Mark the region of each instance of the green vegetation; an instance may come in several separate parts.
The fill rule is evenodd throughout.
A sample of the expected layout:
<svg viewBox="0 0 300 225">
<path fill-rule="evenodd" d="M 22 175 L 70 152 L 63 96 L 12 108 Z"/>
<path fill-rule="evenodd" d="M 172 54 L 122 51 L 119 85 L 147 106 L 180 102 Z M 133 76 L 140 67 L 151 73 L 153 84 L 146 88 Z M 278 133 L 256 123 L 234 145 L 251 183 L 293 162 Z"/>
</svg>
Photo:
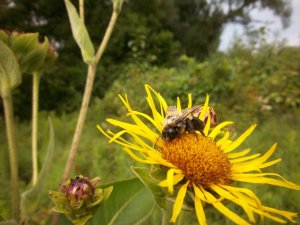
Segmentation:
<svg viewBox="0 0 300 225">
<path fill-rule="evenodd" d="M 114 181 L 135 176 L 129 169 L 133 162 L 119 147 L 113 144 L 108 144 L 106 139 L 96 130 L 96 124 L 104 124 L 107 117 L 117 118 L 124 117 L 126 111 L 117 95 L 127 93 L 136 109 L 145 112 L 149 110 L 145 103 L 144 84 L 148 83 L 161 93 L 170 104 L 175 103 L 177 96 L 187 100 L 187 93 L 192 93 L 194 103 L 203 102 L 206 92 L 210 94 L 212 104 L 217 111 L 221 121 L 228 120 L 235 121 L 234 128 L 238 134 L 253 123 L 258 123 L 258 127 L 252 136 L 246 141 L 245 146 L 252 146 L 254 151 L 265 151 L 275 142 L 279 143 L 274 158 L 279 157 L 284 160 L 272 169 L 284 175 L 287 179 L 300 182 L 299 170 L 300 160 L 298 156 L 298 145 L 300 122 L 299 96 L 300 76 L 299 62 L 300 54 L 299 48 L 266 46 L 255 52 L 245 46 L 236 45 L 227 53 L 217 53 L 204 62 L 200 63 L 195 59 L 183 56 L 179 59 L 176 67 L 152 66 L 146 63 L 140 64 L 128 64 L 122 71 L 106 93 L 104 99 L 94 98 L 91 105 L 80 143 L 75 165 L 76 170 L 74 174 L 79 173 L 92 177 L 100 175 L 103 181 Z M 60 182 L 62 172 L 66 162 L 67 152 L 71 142 L 71 135 L 75 126 L 77 113 L 57 114 L 44 111 L 39 118 L 39 142 L 42 146 L 47 140 L 48 133 L 47 116 L 52 117 L 55 133 L 56 143 L 54 162 L 47 177 L 46 187 L 43 191 L 42 205 L 46 208 L 51 204 L 47 198 L 48 189 L 57 189 Z M 281 188 L 255 185 L 251 185 L 251 189 L 254 188 L 265 204 L 276 208 L 294 211 L 300 211 L 299 193 Z M 31 130 L 29 121 L 18 122 L 16 129 L 20 172 L 21 185 L 22 189 L 30 182 L 31 173 L 28 167 L 31 163 L 30 152 L 31 146 L 29 136 Z M 7 151 L 1 151 L 1 188 L 2 186 L 0 205 L 4 216 L 9 216 L 10 208 L 6 206 L 9 201 L 9 185 L 7 155 Z M 221 215 L 216 218 L 216 213 L 208 211 L 210 224 L 226 220 Z M 2 131 L 0 138 L 1 144 L 6 150 L 5 135 Z M 45 151 L 38 156 L 40 165 L 44 157 Z M 4 130 L 4 124 L 1 122 L 1 129 Z M 153 215 L 161 215 L 159 211 Z M 148 220 L 156 221 L 152 217 Z M 232 224 L 228 219 L 227 224 Z M 39 213 L 45 213 L 44 209 Z"/>
<path fill-rule="evenodd" d="M 263 32 L 259 33 L 261 40 L 247 43 L 237 40 L 226 53 L 217 51 L 220 35 L 225 25 L 230 22 L 240 22 L 246 25 L 250 23 L 247 7 L 260 5 L 271 10 L 286 24 L 290 14 L 290 2 L 281 0 L 267 1 L 243 1 L 243 5 L 232 0 L 228 12 L 218 3 L 214 5 L 206 0 L 190 1 L 129 0 L 125 2 L 114 32 L 102 61 L 98 64 L 112 32 L 105 32 L 108 21 L 116 21 L 122 5 L 122 0 L 114 0 L 112 20 L 110 20 L 112 1 L 86 1 L 85 15 L 79 6 L 78 14 L 70 1 L 66 0 L 68 15 L 62 0 L 52 0 L 50 6 L 47 0 L 41 0 L 36 3 L 32 1 L 0 1 L 0 23 L 6 24 L 9 31 L 18 28 L 30 32 L 34 31 L 47 36 L 41 44 L 37 33 L 12 33 L 0 30 L 0 74 L 1 96 L 5 103 L 0 115 L 0 174 L 0 222 L 13 218 L 17 220 L 21 208 L 22 219 L 26 225 L 52 224 L 52 205 L 48 196 L 49 190 L 58 190 L 64 176 L 81 174 L 90 177 L 101 177 L 100 189 L 114 186 L 110 196 L 113 200 L 100 206 L 90 224 L 96 224 L 100 221 L 115 224 L 157 224 L 164 215 L 154 202 L 151 194 L 134 175 L 144 171 L 130 166 L 140 166 L 124 153 L 121 147 L 110 143 L 96 128 L 97 123 L 108 129 L 105 121 L 107 117 L 127 121 L 126 110 L 118 96 L 127 94 L 134 109 L 143 112 L 150 112 L 145 99 L 144 85 L 149 84 L 164 97 L 168 104 L 174 104 L 179 96 L 183 105 L 187 105 L 187 94 L 192 92 L 193 104 L 203 104 L 206 94 L 210 95 L 210 105 L 216 109 L 220 121 L 231 120 L 236 122 L 230 129 L 236 136 L 252 124 L 259 124 L 254 133 L 240 148 L 252 147 L 253 151 L 263 153 L 276 141 L 278 146 L 273 158 L 283 158 L 282 162 L 274 166 L 270 172 L 277 172 L 289 180 L 300 183 L 299 165 L 300 111 L 300 47 L 288 47 L 279 43 L 267 44 L 263 41 Z M 300 212 L 300 192 L 264 185 L 243 185 L 255 191 L 265 205 L 287 211 Z M 81 124 L 83 128 L 75 160 L 69 163 L 70 149 L 75 128 L 78 124 L 78 115 L 88 67 L 88 77 L 96 76 L 89 109 L 85 120 Z M 208 224 L 233 224 L 230 220 L 219 214 L 212 207 L 206 210 Z M 14 124 L 14 150 L 18 163 L 10 163 L 11 148 L 5 132 L 10 123 Z M 195 213 L 186 212 L 179 216 L 177 224 L 197 224 Z M 14 168 L 16 173 L 20 201 L 13 199 L 17 203 L 11 204 L 14 186 L 10 173 Z M 56 56 L 49 43 L 56 46 L 60 56 L 56 63 L 48 67 Z M 60 215 L 58 224 L 71 224 Z M 7 107 L 10 111 L 11 122 L 5 116 Z M 31 120 L 32 106 L 35 112 L 33 125 Z M 58 199 L 57 208 L 63 212 L 69 212 L 60 207 Z M 269 220 L 260 224 L 275 224 Z M 102 40 L 98 50 L 93 48 Z M 39 114 L 37 101 L 40 97 Z M 32 86 L 35 90 L 32 101 Z M 68 21 L 67 14 L 70 18 L 71 29 Z M 229 203 L 228 208 L 236 208 Z M 94 206 L 86 212 L 94 211 Z M 168 223 L 168 216 L 164 222 Z"/>
</svg>

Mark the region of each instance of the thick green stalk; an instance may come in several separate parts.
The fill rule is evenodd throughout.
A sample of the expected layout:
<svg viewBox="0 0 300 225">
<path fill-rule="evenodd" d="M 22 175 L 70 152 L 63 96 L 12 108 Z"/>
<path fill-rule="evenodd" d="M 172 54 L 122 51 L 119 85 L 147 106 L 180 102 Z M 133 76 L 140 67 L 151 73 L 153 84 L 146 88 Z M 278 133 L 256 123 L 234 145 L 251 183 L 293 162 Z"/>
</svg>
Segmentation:
<svg viewBox="0 0 300 225">
<path fill-rule="evenodd" d="M 38 177 L 38 158 L 37 154 L 38 142 L 38 115 L 39 95 L 39 83 L 40 75 L 38 72 L 34 72 L 33 75 L 33 83 L 32 102 L 32 179 L 33 185 L 35 185 L 37 181 Z"/>
<path fill-rule="evenodd" d="M 9 90 L 3 98 L 4 111 L 5 115 L 6 128 L 8 143 L 9 155 L 10 165 L 10 169 L 12 197 L 12 211 L 13 217 L 17 222 L 19 218 L 19 200 L 18 179 L 18 168 L 17 159 L 16 146 L 14 128 L 13 109 L 12 102 L 12 98 L 10 90 Z"/>
<path fill-rule="evenodd" d="M 74 134 L 72 142 L 67 161 L 63 177 L 63 180 L 67 180 L 70 174 L 78 147 L 79 140 L 82 132 L 83 126 L 84 125 L 88 108 L 93 87 L 94 80 L 97 66 L 105 50 L 113 30 L 117 20 L 119 14 L 119 10 L 113 10 L 109 25 L 108 26 L 106 32 L 100 45 L 95 56 L 95 62 L 89 65 L 88 68 L 87 78 L 84 93 L 81 107 Z"/>
</svg>

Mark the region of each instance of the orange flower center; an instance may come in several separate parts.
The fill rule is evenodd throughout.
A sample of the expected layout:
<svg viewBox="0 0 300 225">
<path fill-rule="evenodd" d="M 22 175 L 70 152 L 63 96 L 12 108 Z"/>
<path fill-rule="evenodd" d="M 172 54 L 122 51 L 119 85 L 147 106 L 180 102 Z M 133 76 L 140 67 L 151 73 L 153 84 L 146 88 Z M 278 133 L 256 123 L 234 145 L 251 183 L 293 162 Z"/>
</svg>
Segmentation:
<svg viewBox="0 0 300 225">
<path fill-rule="evenodd" d="M 205 188 L 209 187 L 213 184 L 224 184 L 230 182 L 231 169 L 231 165 L 227 157 L 223 151 L 216 145 L 215 141 L 210 138 L 204 136 L 199 134 L 196 139 L 195 135 L 187 133 L 180 136 L 171 141 L 163 141 L 161 152 L 162 152 L 162 157 L 170 162 L 177 167 L 182 170 L 188 180 Z"/>
</svg>

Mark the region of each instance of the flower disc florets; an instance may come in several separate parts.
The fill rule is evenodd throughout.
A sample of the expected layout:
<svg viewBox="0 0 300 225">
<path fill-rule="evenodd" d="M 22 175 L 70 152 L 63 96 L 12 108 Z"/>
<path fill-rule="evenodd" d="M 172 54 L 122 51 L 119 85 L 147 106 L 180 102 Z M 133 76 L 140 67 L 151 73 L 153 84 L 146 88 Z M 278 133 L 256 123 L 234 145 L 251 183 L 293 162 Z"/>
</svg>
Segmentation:
<svg viewBox="0 0 300 225">
<path fill-rule="evenodd" d="M 181 169 L 187 178 L 189 180 L 196 184 L 200 185 L 205 188 L 209 187 L 213 184 L 226 184 L 230 179 L 231 169 L 231 165 L 228 159 L 224 153 L 216 144 L 212 139 L 199 135 L 196 136 L 192 134 L 184 134 L 172 141 L 164 141 L 162 147 L 162 157 Z"/>
</svg>

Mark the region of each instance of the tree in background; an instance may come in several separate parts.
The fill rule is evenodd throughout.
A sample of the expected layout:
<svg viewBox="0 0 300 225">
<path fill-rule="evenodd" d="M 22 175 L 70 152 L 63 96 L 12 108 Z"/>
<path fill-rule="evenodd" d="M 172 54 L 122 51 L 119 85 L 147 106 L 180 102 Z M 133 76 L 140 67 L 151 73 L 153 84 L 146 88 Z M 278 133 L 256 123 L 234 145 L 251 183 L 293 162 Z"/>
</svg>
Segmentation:
<svg viewBox="0 0 300 225">
<path fill-rule="evenodd" d="M 103 74 L 95 83 L 94 94 L 101 98 L 120 72 L 120 65 L 130 62 L 146 62 L 152 65 L 173 65 L 182 53 L 203 60 L 211 53 L 215 52 L 219 44 L 220 36 L 225 25 L 229 23 L 238 23 L 248 26 L 254 19 L 249 16 L 252 9 L 268 9 L 281 18 L 284 25 L 288 25 L 288 20 L 291 13 L 291 0 L 229 0 L 225 1 L 215 0 L 188 0 L 184 1 L 178 0 L 127 0 L 120 16 L 115 33 L 107 50 L 105 59 L 97 70 Z M 21 29 L 27 32 L 36 31 L 42 35 L 47 35 L 52 43 L 58 50 L 60 57 L 57 64 L 49 72 L 41 86 L 41 95 L 45 101 L 41 103 L 41 109 L 48 110 L 57 110 L 69 112 L 75 110 L 80 103 L 80 94 L 84 84 L 83 75 L 84 66 L 80 60 L 80 53 L 72 40 L 70 27 L 65 14 L 65 7 L 62 0 L 51 0 L 51 4 L 46 0 L 31 1 L 27 0 L 0 0 L 0 23 L 7 29 Z M 99 29 L 103 34 L 110 15 L 111 5 L 111 0 L 85 0 L 87 20 L 91 24 L 88 28 L 93 42 L 98 43 Z M 30 93 L 27 93 L 26 83 L 31 82 L 24 77 L 24 84 L 18 92 L 22 93 L 20 98 L 20 104 L 16 103 L 16 108 L 21 108 L 22 116 L 31 115 L 22 107 Z M 96 29 L 95 24 L 102 26 Z"/>
</svg>

